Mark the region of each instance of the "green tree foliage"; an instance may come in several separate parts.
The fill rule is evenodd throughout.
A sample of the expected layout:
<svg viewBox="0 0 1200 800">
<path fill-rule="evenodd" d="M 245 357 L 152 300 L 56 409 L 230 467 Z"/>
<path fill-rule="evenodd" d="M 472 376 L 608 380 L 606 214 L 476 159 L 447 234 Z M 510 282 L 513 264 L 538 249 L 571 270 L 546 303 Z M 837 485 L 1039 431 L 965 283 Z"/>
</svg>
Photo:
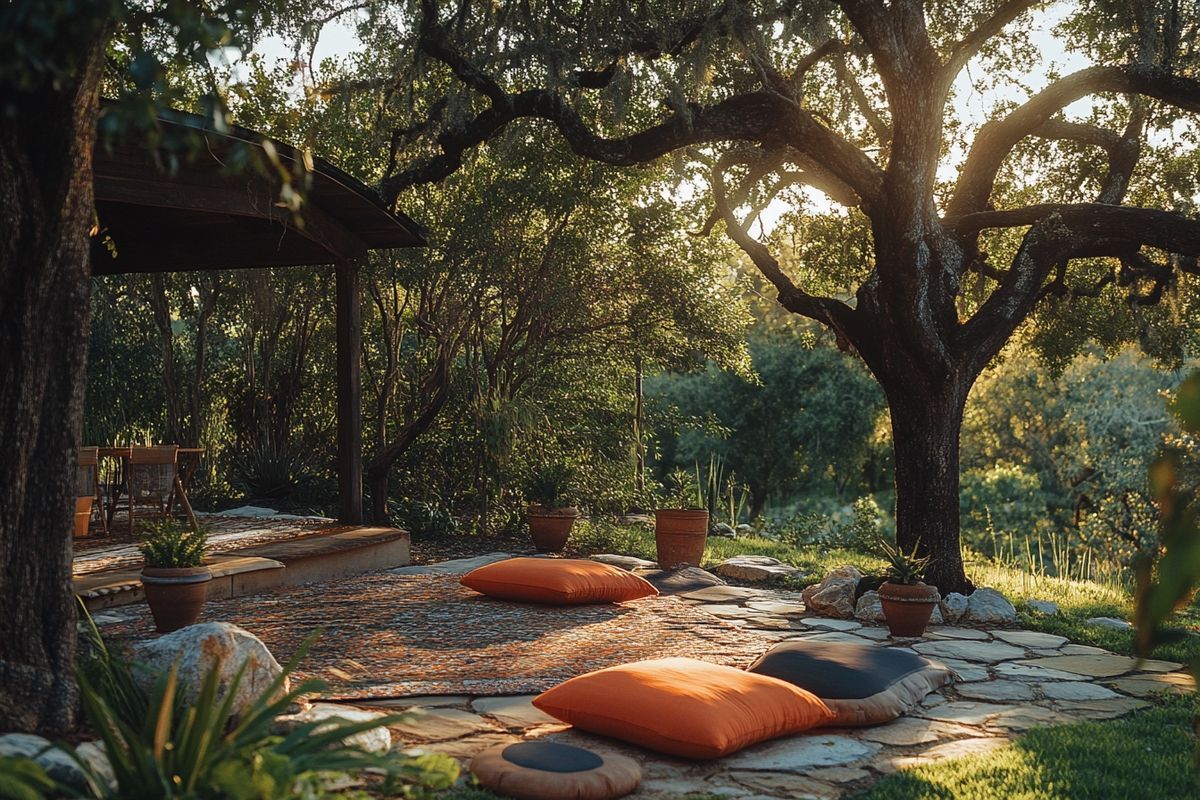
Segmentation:
<svg viewBox="0 0 1200 800">
<path fill-rule="evenodd" d="M 1060 377 L 1033 355 L 1014 353 L 979 379 L 969 403 L 963 430 L 963 489 L 964 539 L 985 554 L 995 553 L 995 538 L 1039 541 L 1056 534 L 1078 552 L 1091 551 L 1116 564 L 1127 565 L 1134 554 L 1156 547 L 1154 502 L 1146 476 L 1166 435 L 1177 431 L 1166 409 L 1165 391 L 1174 389 L 1182 377 L 1175 369 L 1157 369 L 1150 359 L 1126 348 L 1107 359 L 1097 352 L 1078 356 L 1067 364 Z"/>
<path fill-rule="evenodd" d="M 664 403 L 677 409 L 684 423 L 678 430 L 661 430 L 663 456 L 660 469 L 693 468 L 715 456 L 751 491 L 750 518 L 760 516 L 769 497 L 787 504 L 798 495 L 842 497 L 869 487 L 865 485 L 864 467 L 872 455 L 871 436 L 884 403 L 880 390 L 860 363 L 826 344 L 802 343 L 792 334 L 763 332 L 750 339 L 752 374 L 740 374 L 711 363 L 701 374 L 667 376 L 654 382 L 654 390 Z"/>
</svg>

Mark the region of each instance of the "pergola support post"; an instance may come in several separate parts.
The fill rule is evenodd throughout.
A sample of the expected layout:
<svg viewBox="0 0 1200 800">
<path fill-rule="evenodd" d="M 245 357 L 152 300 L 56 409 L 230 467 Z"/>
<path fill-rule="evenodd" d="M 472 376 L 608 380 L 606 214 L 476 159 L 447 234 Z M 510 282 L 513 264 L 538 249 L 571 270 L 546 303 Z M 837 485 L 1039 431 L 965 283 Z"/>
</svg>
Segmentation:
<svg viewBox="0 0 1200 800">
<path fill-rule="evenodd" d="M 349 524 L 360 524 L 363 520 L 361 402 L 361 364 L 362 342 L 361 293 L 358 262 L 344 261 L 336 264 L 337 414 L 337 467 L 339 486 L 339 521 Z"/>
</svg>

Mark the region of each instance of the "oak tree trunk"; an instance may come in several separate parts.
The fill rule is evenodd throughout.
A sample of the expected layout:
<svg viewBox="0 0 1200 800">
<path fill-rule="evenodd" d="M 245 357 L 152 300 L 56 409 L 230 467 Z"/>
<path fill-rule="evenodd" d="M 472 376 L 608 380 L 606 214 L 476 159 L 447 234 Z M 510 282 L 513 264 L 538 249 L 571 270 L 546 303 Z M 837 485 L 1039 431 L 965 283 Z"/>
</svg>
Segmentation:
<svg viewBox="0 0 1200 800">
<path fill-rule="evenodd" d="M 914 549 L 931 559 L 926 572 L 926 582 L 937 587 L 943 596 L 951 592 L 968 594 L 975 588 L 966 577 L 960 549 L 959 484 L 960 429 L 970 381 L 955 375 L 939 385 L 930 386 L 913 377 L 907 380 L 889 380 L 884 383 L 892 422 L 895 472 L 897 544 L 908 553 Z"/>
<path fill-rule="evenodd" d="M 0 486 L 0 596 L 5 604 L 0 617 L 0 728 L 59 734 L 73 726 L 78 693 L 73 678 L 75 639 L 75 602 L 71 580 L 73 498 L 82 412 L 89 293 L 89 230 L 93 222 L 92 152 L 97 120 L 101 46 L 96 40 L 75 76 L 63 76 L 58 85 L 25 92 L 0 84 L 0 136 L 0 449 L 6 462 Z"/>
</svg>

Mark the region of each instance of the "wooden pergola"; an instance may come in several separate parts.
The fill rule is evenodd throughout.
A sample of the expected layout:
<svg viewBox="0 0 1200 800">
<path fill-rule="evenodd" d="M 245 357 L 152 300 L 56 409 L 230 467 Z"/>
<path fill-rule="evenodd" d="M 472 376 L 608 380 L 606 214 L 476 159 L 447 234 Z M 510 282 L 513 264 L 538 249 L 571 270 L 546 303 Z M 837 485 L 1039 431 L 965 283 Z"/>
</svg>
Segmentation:
<svg viewBox="0 0 1200 800">
<path fill-rule="evenodd" d="M 185 133 L 200 137 L 202 148 L 172 170 L 163 166 L 164 153 L 146 148 L 144 144 L 97 146 L 94 153 L 95 199 L 100 231 L 93 238 L 91 263 L 93 275 L 333 264 L 336 274 L 338 472 L 341 522 L 356 524 L 362 522 L 361 351 L 361 293 L 358 269 L 369 250 L 425 246 L 424 230 L 411 219 L 388 209 L 372 189 L 321 158 L 313 158 L 307 167 L 302 153 L 286 144 L 241 127 L 218 133 L 207 127 L 201 117 L 172 111 L 159 118 L 167 135 Z M 268 141 L 282 166 L 307 178 L 299 225 L 292 211 L 279 204 L 282 177 L 269 170 L 231 169 L 248 147 L 262 149 Z"/>
</svg>

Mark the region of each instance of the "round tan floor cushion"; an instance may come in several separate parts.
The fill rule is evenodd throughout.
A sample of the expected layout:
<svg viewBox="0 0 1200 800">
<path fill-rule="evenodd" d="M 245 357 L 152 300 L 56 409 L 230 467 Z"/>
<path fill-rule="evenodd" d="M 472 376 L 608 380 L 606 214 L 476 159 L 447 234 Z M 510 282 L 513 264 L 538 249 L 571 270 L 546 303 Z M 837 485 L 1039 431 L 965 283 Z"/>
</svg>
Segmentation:
<svg viewBox="0 0 1200 800">
<path fill-rule="evenodd" d="M 635 790 L 641 781 L 641 769 L 637 763 L 627 757 L 611 754 L 605 756 L 583 748 L 552 742 L 535 741 L 499 746 L 480 753 L 471 761 L 470 770 L 481 785 L 499 794 L 521 800 L 604 800 L 623 796 Z"/>
</svg>

